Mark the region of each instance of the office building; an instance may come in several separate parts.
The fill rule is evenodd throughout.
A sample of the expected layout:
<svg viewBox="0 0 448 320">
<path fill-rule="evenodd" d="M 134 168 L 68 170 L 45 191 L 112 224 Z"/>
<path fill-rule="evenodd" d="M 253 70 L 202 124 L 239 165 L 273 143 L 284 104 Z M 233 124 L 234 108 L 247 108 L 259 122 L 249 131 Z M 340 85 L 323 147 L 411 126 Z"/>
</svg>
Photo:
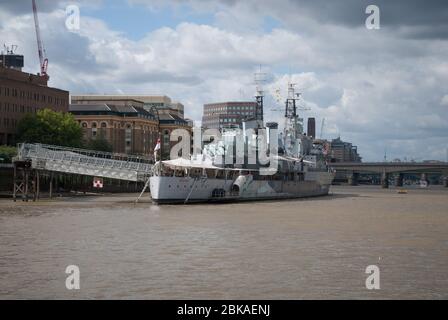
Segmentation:
<svg viewBox="0 0 448 320">
<path fill-rule="evenodd" d="M 16 141 L 17 127 L 18 122 L 28 113 L 34 113 L 41 109 L 48 108 L 57 111 L 67 112 L 69 105 L 69 92 L 61 89 L 53 88 L 48 86 L 48 78 L 24 72 L 21 71 L 23 66 L 23 56 L 10 53 L 0 55 L 0 145 L 15 145 Z"/>
<path fill-rule="evenodd" d="M 361 158 L 357 151 L 357 146 L 352 145 L 352 143 L 342 141 L 339 136 L 338 138 L 331 140 L 331 157 L 333 162 L 361 162 Z"/>
<path fill-rule="evenodd" d="M 203 109 L 202 124 L 203 128 L 210 129 L 219 129 L 233 127 L 240 127 L 243 121 L 254 119 L 256 118 L 256 110 L 257 104 L 256 102 L 238 101 L 233 101 L 231 102 L 226 102 L 205 104 Z"/>
<path fill-rule="evenodd" d="M 316 131 L 315 122 L 315 118 L 308 118 L 307 127 L 307 135 L 310 137 L 316 138 Z"/>
</svg>

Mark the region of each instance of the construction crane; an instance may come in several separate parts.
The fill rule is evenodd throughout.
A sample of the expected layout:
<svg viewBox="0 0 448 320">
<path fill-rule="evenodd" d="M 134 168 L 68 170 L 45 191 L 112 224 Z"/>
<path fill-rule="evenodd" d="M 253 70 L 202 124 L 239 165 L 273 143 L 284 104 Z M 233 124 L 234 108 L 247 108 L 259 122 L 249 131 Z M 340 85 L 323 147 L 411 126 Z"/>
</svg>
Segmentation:
<svg viewBox="0 0 448 320">
<path fill-rule="evenodd" d="M 41 76 L 46 77 L 48 78 L 47 71 L 48 63 L 48 59 L 44 56 L 46 56 L 45 50 L 43 46 L 41 38 L 40 31 L 38 16 L 37 12 L 36 1 L 32 0 L 32 5 L 34 16 L 36 35 L 38 48 L 38 52 L 40 64 L 40 68 Z"/>
<path fill-rule="evenodd" d="M 325 123 L 325 118 L 323 118 L 321 123 L 320 138 L 321 140 L 323 136 L 323 134 Z"/>
</svg>

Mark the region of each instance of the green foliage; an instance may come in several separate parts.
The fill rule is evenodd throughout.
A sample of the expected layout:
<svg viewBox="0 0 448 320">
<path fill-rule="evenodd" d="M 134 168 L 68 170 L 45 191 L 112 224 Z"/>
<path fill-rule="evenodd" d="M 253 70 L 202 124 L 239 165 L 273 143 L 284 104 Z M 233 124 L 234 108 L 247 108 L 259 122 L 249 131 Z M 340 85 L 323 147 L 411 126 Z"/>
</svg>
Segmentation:
<svg viewBox="0 0 448 320">
<path fill-rule="evenodd" d="M 78 123 L 70 113 L 56 112 L 49 109 L 43 109 L 34 114 L 29 112 L 18 124 L 18 130 L 17 141 L 20 142 L 37 143 L 48 144 L 71 147 L 82 147 L 82 130 Z"/>
<path fill-rule="evenodd" d="M 0 146 L 0 163 L 10 163 L 12 162 L 12 158 L 17 155 L 17 148 L 15 147 L 3 145 L 4 146 Z"/>
<path fill-rule="evenodd" d="M 85 147 L 86 149 L 100 151 L 108 152 L 112 152 L 113 151 L 113 147 L 112 146 L 105 138 L 101 137 L 97 137 L 96 139 L 93 139 L 88 142 L 87 143 Z"/>
</svg>

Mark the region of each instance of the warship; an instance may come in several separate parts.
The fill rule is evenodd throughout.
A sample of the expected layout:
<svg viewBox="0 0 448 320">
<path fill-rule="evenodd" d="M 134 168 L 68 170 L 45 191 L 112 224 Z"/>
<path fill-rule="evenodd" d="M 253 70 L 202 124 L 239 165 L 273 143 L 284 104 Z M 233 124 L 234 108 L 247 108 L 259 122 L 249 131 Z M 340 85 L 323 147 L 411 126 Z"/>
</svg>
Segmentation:
<svg viewBox="0 0 448 320">
<path fill-rule="evenodd" d="M 278 134 L 278 123 L 272 122 L 264 124 L 263 117 L 263 91 L 257 86 L 255 117 L 244 120 L 240 126 L 221 128 L 220 137 L 215 137 L 212 142 L 201 144 L 199 152 L 188 157 L 173 157 L 169 160 L 156 161 L 149 184 L 152 200 L 156 204 L 239 201 L 255 201 L 320 196 L 327 195 L 335 173 L 328 165 L 328 146 L 326 142 L 307 135 L 303 132 L 303 119 L 299 118 L 298 104 L 301 94 L 295 92 L 294 85 L 288 82 L 288 95 L 285 102 L 284 113 L 284 127 L 282 132 Z M 239 147 L 237 141 L 243 142 Z"/>
</svg>

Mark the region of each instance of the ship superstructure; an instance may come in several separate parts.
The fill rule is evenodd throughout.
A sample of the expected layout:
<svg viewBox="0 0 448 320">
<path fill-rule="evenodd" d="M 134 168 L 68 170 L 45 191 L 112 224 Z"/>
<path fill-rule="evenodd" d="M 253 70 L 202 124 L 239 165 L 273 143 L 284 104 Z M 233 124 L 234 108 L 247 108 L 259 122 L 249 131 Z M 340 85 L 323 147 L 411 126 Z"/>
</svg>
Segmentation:
<svg viewBox="0 0 448 320">
<path fill-rule="evenodd" d="M 150 179 L 150 188 L 153 201 L 157 203 L 179 203 L 221 201 L 239 201 L 279 199 L 318 196 L 328 194 L 334 174 L 327 165 L 325 145 L 303 133 L 303 127 L 297 111 L 297 103 L 301 95 L 296 93 L 293 84 L 288 84 L 288 96 L 285 102 L 285 125 L 282 133 L 278 134 L 278 123 L 263 123 L 263 92 L 257 85 L 257 117 L 242 123 L 242 128 L 231 128 L 223 129 L 219 138 L 215 137 L 214 141 L 203 145 L 201 153 L 195 154 L 188 158 L 179 158 L 157 162 L 153 171 L 154 175 Z"/>
</svg>

